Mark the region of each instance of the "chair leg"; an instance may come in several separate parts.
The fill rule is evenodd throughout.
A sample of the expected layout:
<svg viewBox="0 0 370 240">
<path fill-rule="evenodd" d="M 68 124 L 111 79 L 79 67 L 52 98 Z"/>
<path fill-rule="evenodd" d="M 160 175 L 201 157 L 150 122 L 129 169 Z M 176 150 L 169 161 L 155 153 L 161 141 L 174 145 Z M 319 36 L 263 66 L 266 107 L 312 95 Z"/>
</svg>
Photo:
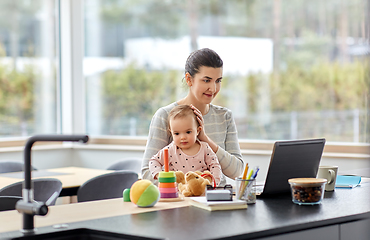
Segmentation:
<svg viewBox="0 0 370 240">
<path fill-rule="evenodd" d="M 75 196 L 70 196 L 70 203 L 78 203 L 77 196 L 78 195 L 73 195 Z"/>
</svg>

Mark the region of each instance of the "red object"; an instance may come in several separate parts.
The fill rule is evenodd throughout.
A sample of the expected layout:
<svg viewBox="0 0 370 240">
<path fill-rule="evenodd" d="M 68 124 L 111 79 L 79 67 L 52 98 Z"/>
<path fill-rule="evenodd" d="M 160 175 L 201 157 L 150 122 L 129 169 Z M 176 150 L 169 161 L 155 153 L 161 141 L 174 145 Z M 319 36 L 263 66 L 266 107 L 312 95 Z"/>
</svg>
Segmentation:
<svg viewBox="0 0 370 240">
<path fill-rule="evenodd" d="M 164 168 L 165 172 L 169 172 L 169 164 L 168 153 L 168 149 L 166 149 L 168 148 L 164 149 Z"/>
<path fill-rule="evenodd" d="M 206 173 L 204 173 L 200 176 L 204 178 L 210 176 L 208 177 L 212 177 L 210 178 L 214 181 L 212 181 L 213 183 L 213 187 L 216 188 L 216 184 L 215 179 L 212 174 Z"/>
</svg>

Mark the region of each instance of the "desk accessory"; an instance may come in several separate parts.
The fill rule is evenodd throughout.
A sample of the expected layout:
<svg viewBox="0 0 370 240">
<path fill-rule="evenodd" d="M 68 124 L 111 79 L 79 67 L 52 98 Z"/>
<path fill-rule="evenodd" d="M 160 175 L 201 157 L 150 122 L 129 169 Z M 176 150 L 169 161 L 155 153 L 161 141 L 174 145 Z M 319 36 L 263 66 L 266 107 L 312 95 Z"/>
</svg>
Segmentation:
<svg viewBox="0 0 370 240">
<path fill-rule="evenodd" d="M 236 186 L 236 199 L 246 201 L 247 204 L 252 204 L 256 202 L 256 190 L 255 186 L 256 184 L 256 180 L 255 178 L 245 179 L 240 178 L 236 178 L 235 180 Z"/>
<path fill-rule="evenodd" d="M 256 201 L 256 189 L 255 187 L 257 174 L 259 170 L 259 168 L 257 165 L 255 168 L 250 170 L 248 174 L 247 175 L 248 169 L 248 164 L 247 162 L 242 178 L 237 178 L 235 179 L 236 183 L 236 198 L 240 200 L 246 200 L 248 204 L 255 203 Z"/>
<path fill-rule="evenodd" d="M 206 197 L 190 197 L 191 200 L 190 203 L 192 206 L 204 209 L 209 211 L 230 210 L 243 209 L 247 209 L 248 207 L 246 201 L 235 199 L 231 201 L 207 201 Z"/>
<path fill-rule="evenodd" d="M 338 175 L 336 181 L 335 188 L 354 188 L 360 185 L 361 181 L 361 176 L 342 175 Z"/>
<path fill-rule="evenodd" d="M 232 201 L 233 194 L 233 190 L 232 185 L 228 184 L 223 187 L 217 187 L 209 185 L 207 185 L 206 194 L 206 200 L 209 201 Z"/>
</svg>

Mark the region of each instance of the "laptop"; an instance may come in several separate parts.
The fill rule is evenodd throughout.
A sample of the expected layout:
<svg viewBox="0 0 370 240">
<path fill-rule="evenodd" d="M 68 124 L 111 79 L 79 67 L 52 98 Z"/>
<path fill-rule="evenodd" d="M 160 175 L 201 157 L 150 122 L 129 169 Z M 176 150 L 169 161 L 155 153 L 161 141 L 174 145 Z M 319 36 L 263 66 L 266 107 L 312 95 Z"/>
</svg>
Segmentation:
<svg viewBox="0 0 370 240">
<path fill-rule="evenodd" d="M 286 141 L 277 141 L 274 145 L 266 178 L 264 185 L 257 187 L 257 196 L 269 196 L 284 193 L 290 193 L 290 186 L 287 179 L 294 178 L 316 178 L 325 144 L 325 138 L 321 139 L 296 140 Z"/>
</svg>

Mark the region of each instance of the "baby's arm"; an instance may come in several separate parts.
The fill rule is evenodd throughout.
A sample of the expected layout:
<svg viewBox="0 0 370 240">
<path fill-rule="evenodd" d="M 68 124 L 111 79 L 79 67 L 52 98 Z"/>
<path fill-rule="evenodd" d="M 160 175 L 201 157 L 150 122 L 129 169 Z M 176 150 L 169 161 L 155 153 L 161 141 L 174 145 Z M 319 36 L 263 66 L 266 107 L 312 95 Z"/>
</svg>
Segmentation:
<svg viewBox="0 0 370 240">
<path fill-rule="evenodd" d="M 163 157 L 162 159 L 163 153 L 163 149 L 161 150 L 149 160 L 149 170 L 153 178 L 153 179 L 157 179 L 159 172 L 163 171 L 162 170 L 163 162 Z"/>
</svg>

